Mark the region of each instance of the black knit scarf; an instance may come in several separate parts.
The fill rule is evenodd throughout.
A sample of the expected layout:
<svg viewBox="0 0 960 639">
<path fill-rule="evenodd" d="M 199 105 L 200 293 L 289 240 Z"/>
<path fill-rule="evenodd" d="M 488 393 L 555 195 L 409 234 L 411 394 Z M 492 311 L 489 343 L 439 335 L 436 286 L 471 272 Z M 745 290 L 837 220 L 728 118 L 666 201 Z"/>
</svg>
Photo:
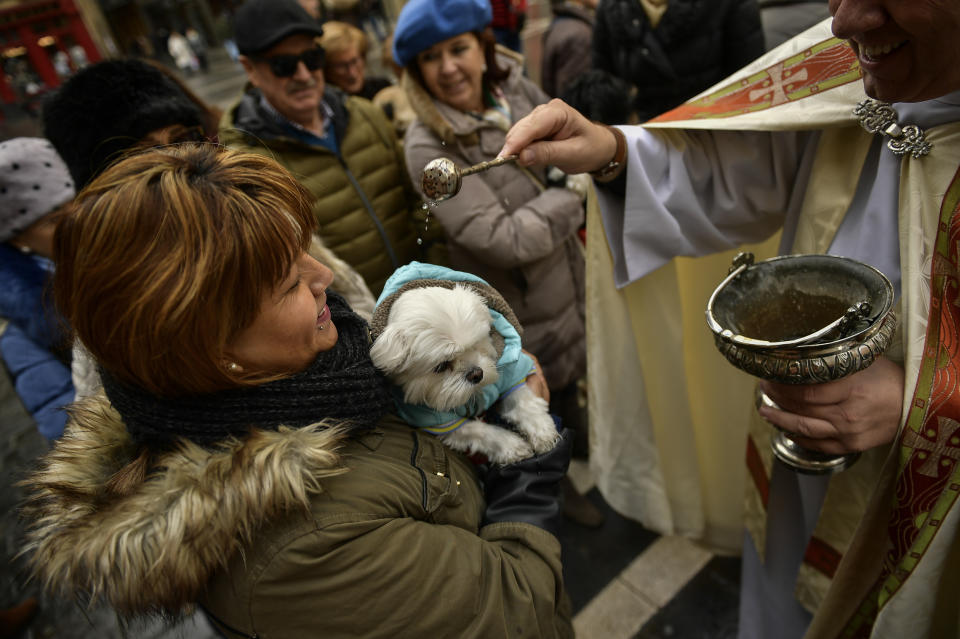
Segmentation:
<svg viewBox="0 0 960 639">
<path fill-rule="evenodd" d="M 348 422 L 355 428 L 370 428 L 393 406 L 385 378 L 374 367 L 369 356 L 368 328 L 366 322 L 354 313 L 340 296 L 328 291 L 328 305 L 338 332 L 338 341 L 332 349 L 320 353 L 309 368 L 291 377 L 255 386 L 232 389 L 207 394 L 172 398 L 158 397 L 141 389 L 119 381 L 101 368 L 101 375 L 107 396 L 120 415 L 136 443 L 152 448 L 167 448 L 180 436 L 203 445 L 213 444 L 229 436 L 243 436 L 253 428 L 275 430 L 282 425 L 300 428 L 326 418 Z"/>
</svg>

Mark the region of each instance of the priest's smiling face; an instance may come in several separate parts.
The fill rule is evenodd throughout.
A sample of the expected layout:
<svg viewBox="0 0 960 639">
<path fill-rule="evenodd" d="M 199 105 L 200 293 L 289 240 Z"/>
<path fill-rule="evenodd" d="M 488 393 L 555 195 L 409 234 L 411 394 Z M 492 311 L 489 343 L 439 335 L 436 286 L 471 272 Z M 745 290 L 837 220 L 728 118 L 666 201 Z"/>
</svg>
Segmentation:
<svg viewBox="0 0 960 639">
<path fill-rule="evenodd" d="M 889 102 L 922 101 L 960 90 L 960 0 L 828 0 L 833 17 L 833 31 L 836 36 L 848 40 L 860 61 L 866 93 L 872 97 Z"/>
</svg>

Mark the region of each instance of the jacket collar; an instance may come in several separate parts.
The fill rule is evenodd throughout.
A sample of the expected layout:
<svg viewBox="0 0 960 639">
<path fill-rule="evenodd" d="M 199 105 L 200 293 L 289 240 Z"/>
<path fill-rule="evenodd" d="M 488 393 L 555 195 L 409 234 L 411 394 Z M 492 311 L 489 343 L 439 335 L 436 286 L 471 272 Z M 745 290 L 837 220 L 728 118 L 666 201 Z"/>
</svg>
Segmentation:
<svg viewBox="0 0 960 639">
<path fill-rule="evenodd" d="M 592 27 L 595 21 L 595 14 L 592 10 L 574 3 L 566 2 L 552 8 L 553 12 L 555 18 L 563 17 L 577 19 L 586 23 Z"/>
<path fill-rule="evenodd" d="M 236 129 L 258 138 L 273 140 L 281 138 L 292 139 L 283 130 L 274 116 L 261 105 L 262 94 L 259 89 L 252 87 L 246 91 L 237 105 L 233 108 L 232 126 Z M 324 91 L 323 100 L 332 114 L 330 118 L 338 140 L 342 140 L 349 123 L 349 112 L 346 106 L 347 95 L 337 88 L 326 84 Z"/>
<path fill-rule="evenodd" d="M 198 599 L 209 577 L 246 543 L 261 524 L 296 508 L 307 508 L 311 494 L 320 491 L 319 478 L 343 472 L 336 452 L 344 437 L 338 429 L 316 425 L 300 429 L 254 430 L 243 440 L 231 439 L 210 450 L 182 440 L 176 450 L 162 455 L 146 479 L 125 496 L 109 492 L 106 483 L 138 454 L 118 414 L 101 395 L 81 400 L 71 410 L 71 424 L 35 473 L 22 483 L 30 494 L 22 512 L 29 523 L 25 553 L 31 555 L 32 571 L 50 589 L 78 597 L 107 600 L 122 616 L 158 612 L 177 614 Z"/>
</svg>

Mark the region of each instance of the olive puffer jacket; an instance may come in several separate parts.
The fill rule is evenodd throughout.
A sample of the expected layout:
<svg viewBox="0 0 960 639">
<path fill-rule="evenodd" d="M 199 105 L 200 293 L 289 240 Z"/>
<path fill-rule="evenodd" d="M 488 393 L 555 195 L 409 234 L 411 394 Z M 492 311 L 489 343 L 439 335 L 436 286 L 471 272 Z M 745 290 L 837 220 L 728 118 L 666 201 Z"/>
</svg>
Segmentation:
<svg viewBox="0 0 960 639">
<path fill-rule="evenodd" d="M 637 87 L 635 107 L 641 121 L 645 121 L 678 105 L 723 79 L 764 53 L 764 39 L 756 0 L 670 0 L 666 11 L 655 29 L 651 27 L 641 3 L 636 0 L 603 0 L 597 10 L 593 39 L 594 67 L 609 72 Z"/>
<path fill-rule="evenodd" d="M 32 495 L 24 513 L 32 525 L 27 548 L 42 581 L 62 586 L 66 593 L 106 599 L 124 617 L 158 611 L 176 615 L 198 602 L 226 636 L 268 639 L 365 637 L 572 638 L 569 601 L 563 590 L 559 540 L 546 530 L 524 522 L 481 523 L 486 503 L 473 464 L 434 438 L 387 415 L 376 428 L 348 436 L 322 424 L 298 429 L 254 430 L 247 436 L 206 449 L 186 441 L 158 459 L 150 475 L 122 495 L 104 486 L 137 453 L 120 418 L 101 394 L 75 404 L 68 429 L 27 484 Z"/>
<path fill-rule="evenodd" d="M 252 89 L 224 114 L 220 127 L 220 141 L 229 147 L 258 153 L 275 159 L 296 176 L 314 196 L 313 210 L 319 224 L 319 235 L 330 249 L 359 272 L 375 296 L 396 268 L 413 260 L 444 262 L 444 257 L 426 251 L 440 249 L 431 237 L 425 237 L 423 246 L 417 244 L 418 233 L 422 232 L 425 215 L 420 199 L 410 185 L 404 166 L 402 152 L 392 127 L 381 110 L 365 100 L 347 96 L 337 89 L 327 86 L 323 97 L 333 111 L 333 123 L 339 144 L 340 156 L 321 146 L 311 146 L 286 134 L 260 103 L 260 91 Z"/>
<path fill-rule="evenodd" d="M 432 210 L 446 234 L 450 263 L 454 268 L 482 277 L 506 299 L 524 328 L 524 347 L 539 359 L 550 389 L 562 389 L 585 373 L 584 256 L 576 234 L 585 217 L 580 196 L 567 188 L 542 186 L 546 181 L 546 169 L 531 170 L 511 165 L 504 165 L 463 179 L 460 194 L 435 206 Z M 409 72 L 402 80 L 418 118 L 408 129 L 404 143 L 408 169 L 418 186 L 424 165 L 437 157 L 449 157 L 459 166 L 469 166 L 496 157 L 505 140 L 505 130 L 433 99 Z M 517 58 L 499 46 L 499 62 L 510 69 L 510 76 L 499 85 L 510 107 L 513 123 L 526 115 L 550 98 L 524 76 Z"/>
</svg>

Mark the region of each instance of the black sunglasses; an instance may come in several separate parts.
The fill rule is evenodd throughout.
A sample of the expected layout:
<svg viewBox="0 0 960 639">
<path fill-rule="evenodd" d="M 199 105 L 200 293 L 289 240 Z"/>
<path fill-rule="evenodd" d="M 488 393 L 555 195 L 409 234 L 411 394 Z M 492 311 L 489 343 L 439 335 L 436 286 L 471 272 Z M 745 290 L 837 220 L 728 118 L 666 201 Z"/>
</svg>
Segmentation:
<svg viewBox="0 0 960 639">
<path fill-rule="evenodd" d="M 323 66 L 325 59 L 325 50 L 321 47 L 316 47 L 302 52 L 298 55 L 289 54 L 272 56 L 267 58 L 261 58 L 261 60 L 267 63 L 273 75 L 279 78 L 287 78 L 292 76 L 297 72 L 298 64 L 302 61 L 309 71 L 315 71 Z"/>
</svg>

